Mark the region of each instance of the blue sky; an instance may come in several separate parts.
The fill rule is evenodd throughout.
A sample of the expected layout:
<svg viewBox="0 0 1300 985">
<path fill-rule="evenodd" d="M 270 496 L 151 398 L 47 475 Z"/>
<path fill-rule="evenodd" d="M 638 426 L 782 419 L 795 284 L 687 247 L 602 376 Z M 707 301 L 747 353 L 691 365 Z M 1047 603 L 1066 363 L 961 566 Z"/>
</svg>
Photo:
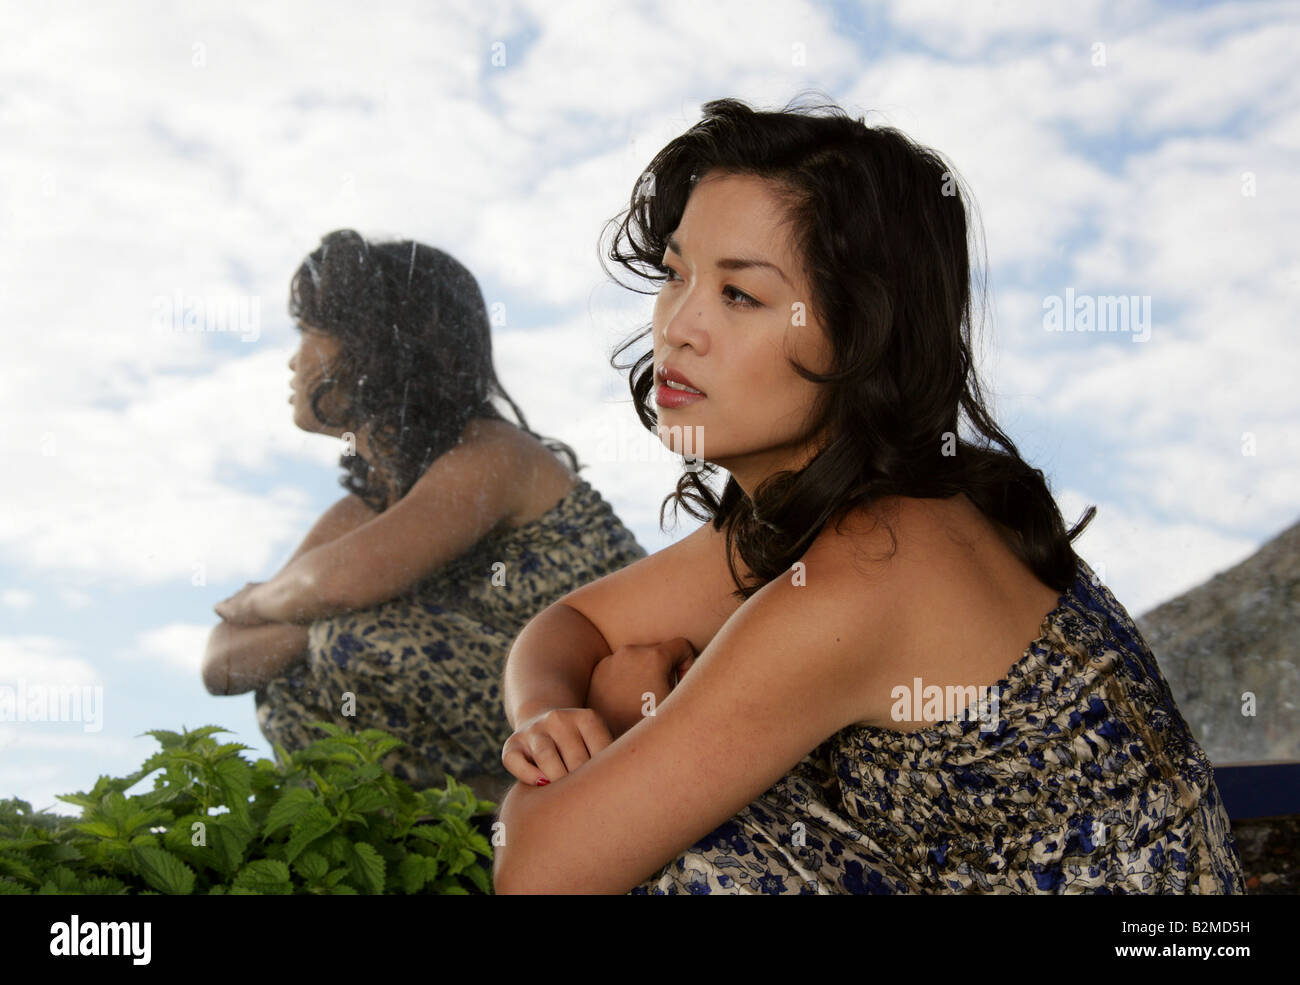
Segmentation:
<svg viewBox="0 0 1300 985">
<path fill-rule="evenodd" d="M 286 363 L 297 341 L 285 308 L 289 275 L 329 229 L 432 242 L 474 270 L 493 311 L 496 369 L 535 431 L 566 440 L 591 467 L 583 472 L 652 552 L 694 529 L 658 530 L 658 507 L 678 473 L 671 457 L 640 431 L 608 352 L 649 317 L 649 301 L 607 282 L 597 262 L 596 240 L 658 148 L 696 121 L 703 101 L 730 95 L 770 109 L 813 87 L 871 123 L 896 126 L 949 158 L 974 192 L 985 234 L 991 303 L 979 365 L 998 419 L 1030 462 L 1044 470 L 1069 522 L 1090 502 L 1100 513 L 1076 545 L 1135 616 L 1239 561 L 1296 519 L 1300 474 L 1295 316 L 1300 285 L 1300 103 L 1293 51 L 1300 9 L 1290 3 L 622 3 L 467 3 L 349 4 L 62 4 L 60 15 L 9 4 L 0 36 L 0 406 L 7 422 L 0 439 L 12 476 L 0 496 L 0 685 L 100 687 L 103 727 L 84 722 L 0 722 L 0 793 L 71 813 L 54 795 L 90 787 L 99 773 L 128 773 L 157 747 L 144 730 L 219 723 L 266 756 L 250 696 L 210 697 L 197 672 L 217 601 L 278 569 L 318 514 L 339 496 L 336 442 L 292 428 Z M 1108 333 L 1046 331 L 1044 300 L 1066 294 L 1150 299 L 1144 339 L 1131 321 Z M 255 332 L 193 331 L 158 320 L 176 295 L 182 298 L 255 303 Z"/>
</svg>

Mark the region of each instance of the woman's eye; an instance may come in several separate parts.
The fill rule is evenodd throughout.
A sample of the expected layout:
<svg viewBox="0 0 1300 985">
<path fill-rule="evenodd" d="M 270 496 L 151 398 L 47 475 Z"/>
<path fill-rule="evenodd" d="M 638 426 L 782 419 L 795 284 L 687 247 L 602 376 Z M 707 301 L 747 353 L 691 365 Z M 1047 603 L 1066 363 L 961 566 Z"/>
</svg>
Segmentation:
<svg viewBox="0 0 1300 985">
<path fill-rule="evenodd" d="M 734 287 L 728 286 L 723 289 L 724 294 L 730 294 L 741 300 L 730 300 L 723 302 L 734 308 L 745 308 L 758 307 L 762 304 Z M 680 279 L 672 268 L 662 263 L 657 265 L 657 269 L 665 276 L 665 282 L 671 282 L 675 279 Z"/>
<path fill-rule="evenodd" d="M 759 302 L 740 291 L 732 287 L 728 287 L 723 289 L 744 300 L 737 302 L 726 302 L 734 307 L 739 307 L 746 308 L 759 306 Z"/>
</svg>

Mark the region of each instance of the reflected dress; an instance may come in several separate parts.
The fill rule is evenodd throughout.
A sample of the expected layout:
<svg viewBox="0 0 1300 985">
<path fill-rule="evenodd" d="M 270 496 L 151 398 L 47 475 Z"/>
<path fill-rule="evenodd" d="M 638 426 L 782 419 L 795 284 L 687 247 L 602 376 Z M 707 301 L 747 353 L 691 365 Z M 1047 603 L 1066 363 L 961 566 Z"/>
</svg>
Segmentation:
<svg viewBox="0 0 1300 985">
<path fill-rule="evenodd" d="M 996 714 L 957 716 L 910 733 L 864 725 L 847 726 L 823 742 L 764 794 L 631 891 L 635 894 L 904 894 L 959 893 L 1028 894 L 1244 894 L 1240 860 L 1209 761 L 1178 710 L 1162 672 L 1127 612 L 1080 558 L 1074 582 L 1040 626 L 1040 634 L 998 684 Z"/>
<path fill-rule="evenodd" d="M 354 732 L 378 727 L 408 742 L 381 760 L 387 769 L 419 788 L 444 786 L 444 772 L 474 787 L 480 797 L 498 803 L 515 780 L 501 764 L 501 748 L 512 733 L 502 705 L 499 682 L 510 647 L 528 620 L 569 592 L 646 556 L 645 551 L 595 488 L 582 478 L 545 514 L 517 527 L 500 527 L 402 596 L 368 609 L 350 612 L 313 622 L 308 633 L 308 659 L 255 693 L 258 724 L 267 740 L 294 751 L 325 735 L 306 723 L 319 718 Z M 345 714 L 344 695 L 355 695 L 355 715 Z"/>
</svg>

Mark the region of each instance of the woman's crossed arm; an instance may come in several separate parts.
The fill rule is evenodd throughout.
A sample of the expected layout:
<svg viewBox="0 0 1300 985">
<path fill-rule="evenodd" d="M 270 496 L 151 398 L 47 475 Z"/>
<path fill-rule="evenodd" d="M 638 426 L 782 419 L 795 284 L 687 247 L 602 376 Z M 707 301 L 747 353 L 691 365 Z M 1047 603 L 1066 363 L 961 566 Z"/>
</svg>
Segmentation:
<svg viewBox="0 0 1300 985">
<path fill-rule="evenodd" d="M 209 693 L 220 695 L 238 694 L 255 689 L 278 676 L 306 653 L 308 627 L 289 623 L 269 622 L 253 625 L 240 625 L 223 619 L 210 634 L 202 669 L 203 682 Z M 376 516 L 360 497 L 351 494 L 342 498 L 323 513 L 281 570 L 290 566 L 303 555 L 317 547 L 334 541 L 358 528 Z"/>
<path fill-rule="evenodd" d="M 874 684 L 868 672 L 877 646 L 885 640 L 891 606 L 879 594 L 864 600 L 861 579 L 839 574 L 846 569 L 825 557 L 819 564 L 806 554 L 806 585 L 782 578 L 767 584 L 735 612 L 657 709 L 577 769 L 542 787 L 516 784 L 501 805 L 505 844 L 497 848 L 494 878 L 497 893 L 620 893 L 627 892 L 762 794 L 827 737 L 861 718 Z"/>
</svg>

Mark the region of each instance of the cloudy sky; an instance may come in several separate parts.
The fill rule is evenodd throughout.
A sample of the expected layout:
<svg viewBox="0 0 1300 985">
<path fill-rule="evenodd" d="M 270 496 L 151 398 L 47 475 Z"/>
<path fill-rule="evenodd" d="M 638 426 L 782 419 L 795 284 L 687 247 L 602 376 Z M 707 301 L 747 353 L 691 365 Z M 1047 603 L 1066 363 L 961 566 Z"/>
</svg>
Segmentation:
<svg viewBox="0 0 1300 985">
<path fill-rule="evenodd" d="M 607 282 L 596 257 L 601 224 L 620 210 L 656 149 L 697 121 L 702 102 L 729 95 L 771 109 L 814 87 L 869 123 L 895 126 L 946 154 L 974 191 L 984 229 L 992 304 L 980 356 L 996 418 L 1049 480 L 1069 523 L 1091 502 L 1100 513 L 1076 545 L 1135 616 L 1235 563 L 1297 519 L 1300 479 L 1295 311 L 1300 301 L 1300 80 L 1294 53 L 1300 10 L 1294 3 L 1055 3 L 561 2 L 313 3 L 5 4 L 0 12 L 0 389 L 0 443 L 12 477 L 0 493 L 0 685 L 101 687 L 99 722 L 0 722 L 0 793 L 71 813 L 55 796 L 134 769 L 157 747 L 145 729 L 222 724 L 266 756 L 250 696 L 210 697 L 198 672 L 216 601 L 280 568 L 317 515 L 339 496 L 336 442 L 292 427 L 286 363 L 297 341 L 285 308 L 290 274 L 326 231 L 342 227 L 434 243 L 465 262 L 501 316 L 493 334 L 498 373 L 536 431 L 568 441 L 591 467 L 583 472 L 652 552 L 694 528 L 657 529 L 658 506 L 678 473 L 669 455 L 639 433 L 623 377 L 608 365 L 611 348 L 648 319 L 649 301 Z M 1138 299 L 1114 332 L 1050 331 L 1051 300 L 1106 296 Z M 176 303 L 244 303 L 253 331 L 195 331 L 159 316 Z"/>
</svg>

